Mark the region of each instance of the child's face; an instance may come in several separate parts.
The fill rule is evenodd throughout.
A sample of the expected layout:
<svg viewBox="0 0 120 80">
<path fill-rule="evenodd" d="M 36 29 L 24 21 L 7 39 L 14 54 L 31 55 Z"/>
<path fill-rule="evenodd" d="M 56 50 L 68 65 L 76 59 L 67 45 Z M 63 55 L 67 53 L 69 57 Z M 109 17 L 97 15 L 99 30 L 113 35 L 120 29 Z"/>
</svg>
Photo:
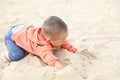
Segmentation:
<svg viewBox="0 0 120 80">
<path fill-rule="evenodd" d="M 51 38 L 50 42 L 51 43 L 53 47 L 60 47 L 61 46 L 68 35 L 68 32 L 65 33 L 60 35 L 61 36 L 57 39 L 52 40 Z"/>
</svg>

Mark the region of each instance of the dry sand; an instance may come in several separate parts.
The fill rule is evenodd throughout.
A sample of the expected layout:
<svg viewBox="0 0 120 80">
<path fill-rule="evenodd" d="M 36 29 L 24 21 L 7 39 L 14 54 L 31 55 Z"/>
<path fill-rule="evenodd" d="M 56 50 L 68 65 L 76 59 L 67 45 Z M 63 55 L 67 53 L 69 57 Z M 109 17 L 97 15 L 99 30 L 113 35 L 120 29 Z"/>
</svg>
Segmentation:
<svg viewBox="0 0 120 80">
<path fill-rule="evenodd" d="M 0 69 L 0 80 L 120 80 L 120 0 L 0 0 L 0 49 L 0 53 L 5 50 L 3 43 L 2 37 L 6 30 L 12 25 L 20 23 L 27 24 L 33 24 L 37 26 L 40 26 L 45 19 L 49 16 L 53 15 L 61 17 L 68 25 L 69 29 L 69 34 L 68 39 L 78 50 L 81 54 L 80 54 L 76 53 L 77 54 L 72 54 L 65 50 L 57 51 L 55 52 L 56 56 L 57 56 L 61 59 L 62 63 L 66 65 L 65 68 L 61 69 L 57 69 L 46 65 L 39 59 L 35 56 L 31 55 L 26 56 L 25 58 L 17 62 L 12 62 L 10 65 L 3 69 Z M 84 54 L 92 54 L 95 56 L 89 56 L 81 55 Z"/>
</svg>

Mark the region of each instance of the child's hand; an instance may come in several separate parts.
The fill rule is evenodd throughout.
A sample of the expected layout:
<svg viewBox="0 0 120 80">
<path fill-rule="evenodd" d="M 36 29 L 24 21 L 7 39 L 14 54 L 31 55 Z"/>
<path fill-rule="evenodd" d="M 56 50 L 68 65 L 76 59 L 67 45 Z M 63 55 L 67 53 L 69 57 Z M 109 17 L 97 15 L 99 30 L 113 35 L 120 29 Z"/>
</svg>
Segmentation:
<svg viewBox="0 0 120 80">
<path fill-rule="evenodd" d="M 60 62 L 57 61 L 54 66 L 55 67 L 60 69 L 64 68 L 64 64 L 63 66 Z"/>
<path fill-rule="evenodd" d="M 72 47 L 69 49 L 69 51 L 74 53 L 78 50 L 76 48 Z"/>
</svg>

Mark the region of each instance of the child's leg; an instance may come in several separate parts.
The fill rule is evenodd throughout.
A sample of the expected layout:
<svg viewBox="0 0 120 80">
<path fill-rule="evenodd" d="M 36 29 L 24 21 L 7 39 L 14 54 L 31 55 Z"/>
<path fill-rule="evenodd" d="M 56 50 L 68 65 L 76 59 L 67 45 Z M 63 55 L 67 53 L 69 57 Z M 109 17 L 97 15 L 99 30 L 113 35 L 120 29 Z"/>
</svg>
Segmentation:
<svg viewBox="0 0 120 80">
<path fill-rule="evenodd" d="M 16 45 L 17 44 L 13 41 L 12 40 L 11 38 L 12 34 L 12 29 L 17 26 L 14 26 L 11 28 L 5 33 L 4 38 L 4 42 L 6 47 L 8 51 L 7 55 L 5 52 L 4 56 L 7 58 L 9 59 L 7 60 L 13 61 L 17 61 L 25 57 L 26 55 L 25 51 L 23 49 Z"/>
</svg>

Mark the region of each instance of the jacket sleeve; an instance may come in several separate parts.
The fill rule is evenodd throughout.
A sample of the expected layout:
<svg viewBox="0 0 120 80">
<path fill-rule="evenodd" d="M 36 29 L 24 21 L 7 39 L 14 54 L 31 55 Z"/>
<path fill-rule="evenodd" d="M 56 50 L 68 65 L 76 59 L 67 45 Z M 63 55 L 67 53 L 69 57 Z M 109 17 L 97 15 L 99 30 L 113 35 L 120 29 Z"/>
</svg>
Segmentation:
<svg viewBox="0 0 120 80">
<path fill-rule="evenodd" d="M 72 46 L 66 39 L 63 44 L 62 43 L 61 48 L 66 49 L 70 52 L 74 52 L 72 53 L 76 52 L 77 49 Z"/>
<path fill-rule="evenodd" d="M 36 55 L 40 57 L 43 61 L 45 63 L 49 65 L 50 66 L 54 66 L 57 60 L 58 61 L 60 60 L 55 56 L 53 55 L 52 48 L 50 45 L 36 45 L 36 52 L 37 54 Z"/>
</svg>

